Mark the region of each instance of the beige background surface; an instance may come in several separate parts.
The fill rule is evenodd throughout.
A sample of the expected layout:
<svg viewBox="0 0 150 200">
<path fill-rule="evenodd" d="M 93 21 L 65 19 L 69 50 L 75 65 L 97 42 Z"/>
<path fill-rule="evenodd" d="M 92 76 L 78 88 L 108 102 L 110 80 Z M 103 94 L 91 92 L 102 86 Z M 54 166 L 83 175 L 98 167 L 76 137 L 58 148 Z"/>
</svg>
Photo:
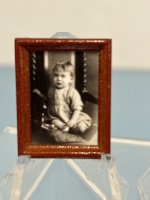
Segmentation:
<svg viewBox="0 0 150 200">
<path fill-rule="evenodd" d="M 112 38 L 113 42 L 113 56 L 112 65 L 113 69 L 140 69 L 138 70 L 150 69 L 149 48 L 150 50 L 150 16 L 149 12 L 150 8 L 150 1 L 146 0 L 92 0 L 50 0 L 11 0 L 13 1 L 6 0 L 4 1 L 0 0 L 0 26 L 1 24 L 0 33 L 0 67 L 7 66 L 14 66 L 14 38 L 19 37 L 50 37 L 57 32 L 63 31 L 66 32 L 70 32 L 80 38 Z"/>
</svg>

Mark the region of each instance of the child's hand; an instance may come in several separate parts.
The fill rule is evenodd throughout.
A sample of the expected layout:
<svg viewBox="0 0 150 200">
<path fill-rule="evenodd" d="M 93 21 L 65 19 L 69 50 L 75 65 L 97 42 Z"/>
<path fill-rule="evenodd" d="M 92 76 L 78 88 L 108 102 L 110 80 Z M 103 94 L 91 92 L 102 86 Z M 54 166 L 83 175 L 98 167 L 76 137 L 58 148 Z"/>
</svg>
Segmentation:
<svg viewBox="0 0 150 200">
<path fill-rule="evenodd" d="M 73 128 L 76 126 L 76 120 L 72 119 L 67 123 L 67 125 L 68 127 Z"/>
</svg>

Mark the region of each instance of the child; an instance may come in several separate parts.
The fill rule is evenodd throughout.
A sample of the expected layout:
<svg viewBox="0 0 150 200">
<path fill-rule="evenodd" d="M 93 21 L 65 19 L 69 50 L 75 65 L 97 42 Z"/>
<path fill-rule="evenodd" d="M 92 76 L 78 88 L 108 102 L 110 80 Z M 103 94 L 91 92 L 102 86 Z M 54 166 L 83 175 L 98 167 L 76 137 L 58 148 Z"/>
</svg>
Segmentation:
<svg viewBox="0 0 150 200">
<path fill-rule="evenodd" d="M 53 87 L 50 88 L 48 93 L 49 99 L 49 101 L 48 114 L 51 120 L 51 124 L 54 128 L 62 130 L 66 132 L 79 133 L 83 133 L 88 129 L 90 128 L 91 124 L 91 119 L 86 113 L 82 112 L 83 102 L 82 104 L 81 98 L 77 90 L 72 86 L 74 75 L 74 68 L 70 62 L 58 62 L 54 67 L 52 72 L 53 80 Z"/>
</svg>

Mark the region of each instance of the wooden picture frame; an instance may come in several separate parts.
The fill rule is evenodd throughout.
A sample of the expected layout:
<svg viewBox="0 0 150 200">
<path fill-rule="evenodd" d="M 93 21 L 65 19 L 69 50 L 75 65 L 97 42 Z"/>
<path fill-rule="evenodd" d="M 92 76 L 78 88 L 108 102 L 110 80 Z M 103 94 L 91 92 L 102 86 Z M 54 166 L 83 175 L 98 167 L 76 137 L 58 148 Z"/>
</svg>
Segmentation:
<svg viewBox="0 0 150 200">
<path fill-rule="evenodd" d="M 110 107 L 111 85 L 111 39 L 66 39 L 22 38 L 15 38 L 16 79 L 17 107 L 18 146 L 18 155 L 30 155 L 31 157 L 46 158 L 100 158 L 103 153 L 110 154 Z M 86 108 L 90 114 L 88 114 L 94 122 L 90 126 L 83 134 L 78 134 L 70 133 L 71 128 L 66 132 L 58 129 L 47 116 L 47 111 L 50 106 L 48 105 L 49 101 L 47 97 L 48 87 L 51 86 L 50 70 L 52 74 L 52 63 L 55 64 L 63 59 L 67 60 L 71 59 L 74 64 L 75 76 L 74 86 L 78 91 L 81 96 L 82 100 L 86 105 Z M 91 112 L 93 116 L 90 116 Z"/>
</svg>

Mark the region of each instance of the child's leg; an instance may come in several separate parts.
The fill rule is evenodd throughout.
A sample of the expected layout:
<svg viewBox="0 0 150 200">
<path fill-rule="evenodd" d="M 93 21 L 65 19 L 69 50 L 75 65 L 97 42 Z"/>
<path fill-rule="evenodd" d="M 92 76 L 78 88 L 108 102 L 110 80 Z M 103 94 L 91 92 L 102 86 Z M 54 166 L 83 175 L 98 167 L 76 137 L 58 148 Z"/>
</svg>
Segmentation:
<svg viewBox="0 0 150 200">
<path fill-rule="evenodd" d="M 63 130 L 66 125 L 65 123 L 58 119 L 54 119 L 53 121 L 52 119 L 52 124 L 57 128 L 62 130 L 62 128 Z"/>
</svg>

